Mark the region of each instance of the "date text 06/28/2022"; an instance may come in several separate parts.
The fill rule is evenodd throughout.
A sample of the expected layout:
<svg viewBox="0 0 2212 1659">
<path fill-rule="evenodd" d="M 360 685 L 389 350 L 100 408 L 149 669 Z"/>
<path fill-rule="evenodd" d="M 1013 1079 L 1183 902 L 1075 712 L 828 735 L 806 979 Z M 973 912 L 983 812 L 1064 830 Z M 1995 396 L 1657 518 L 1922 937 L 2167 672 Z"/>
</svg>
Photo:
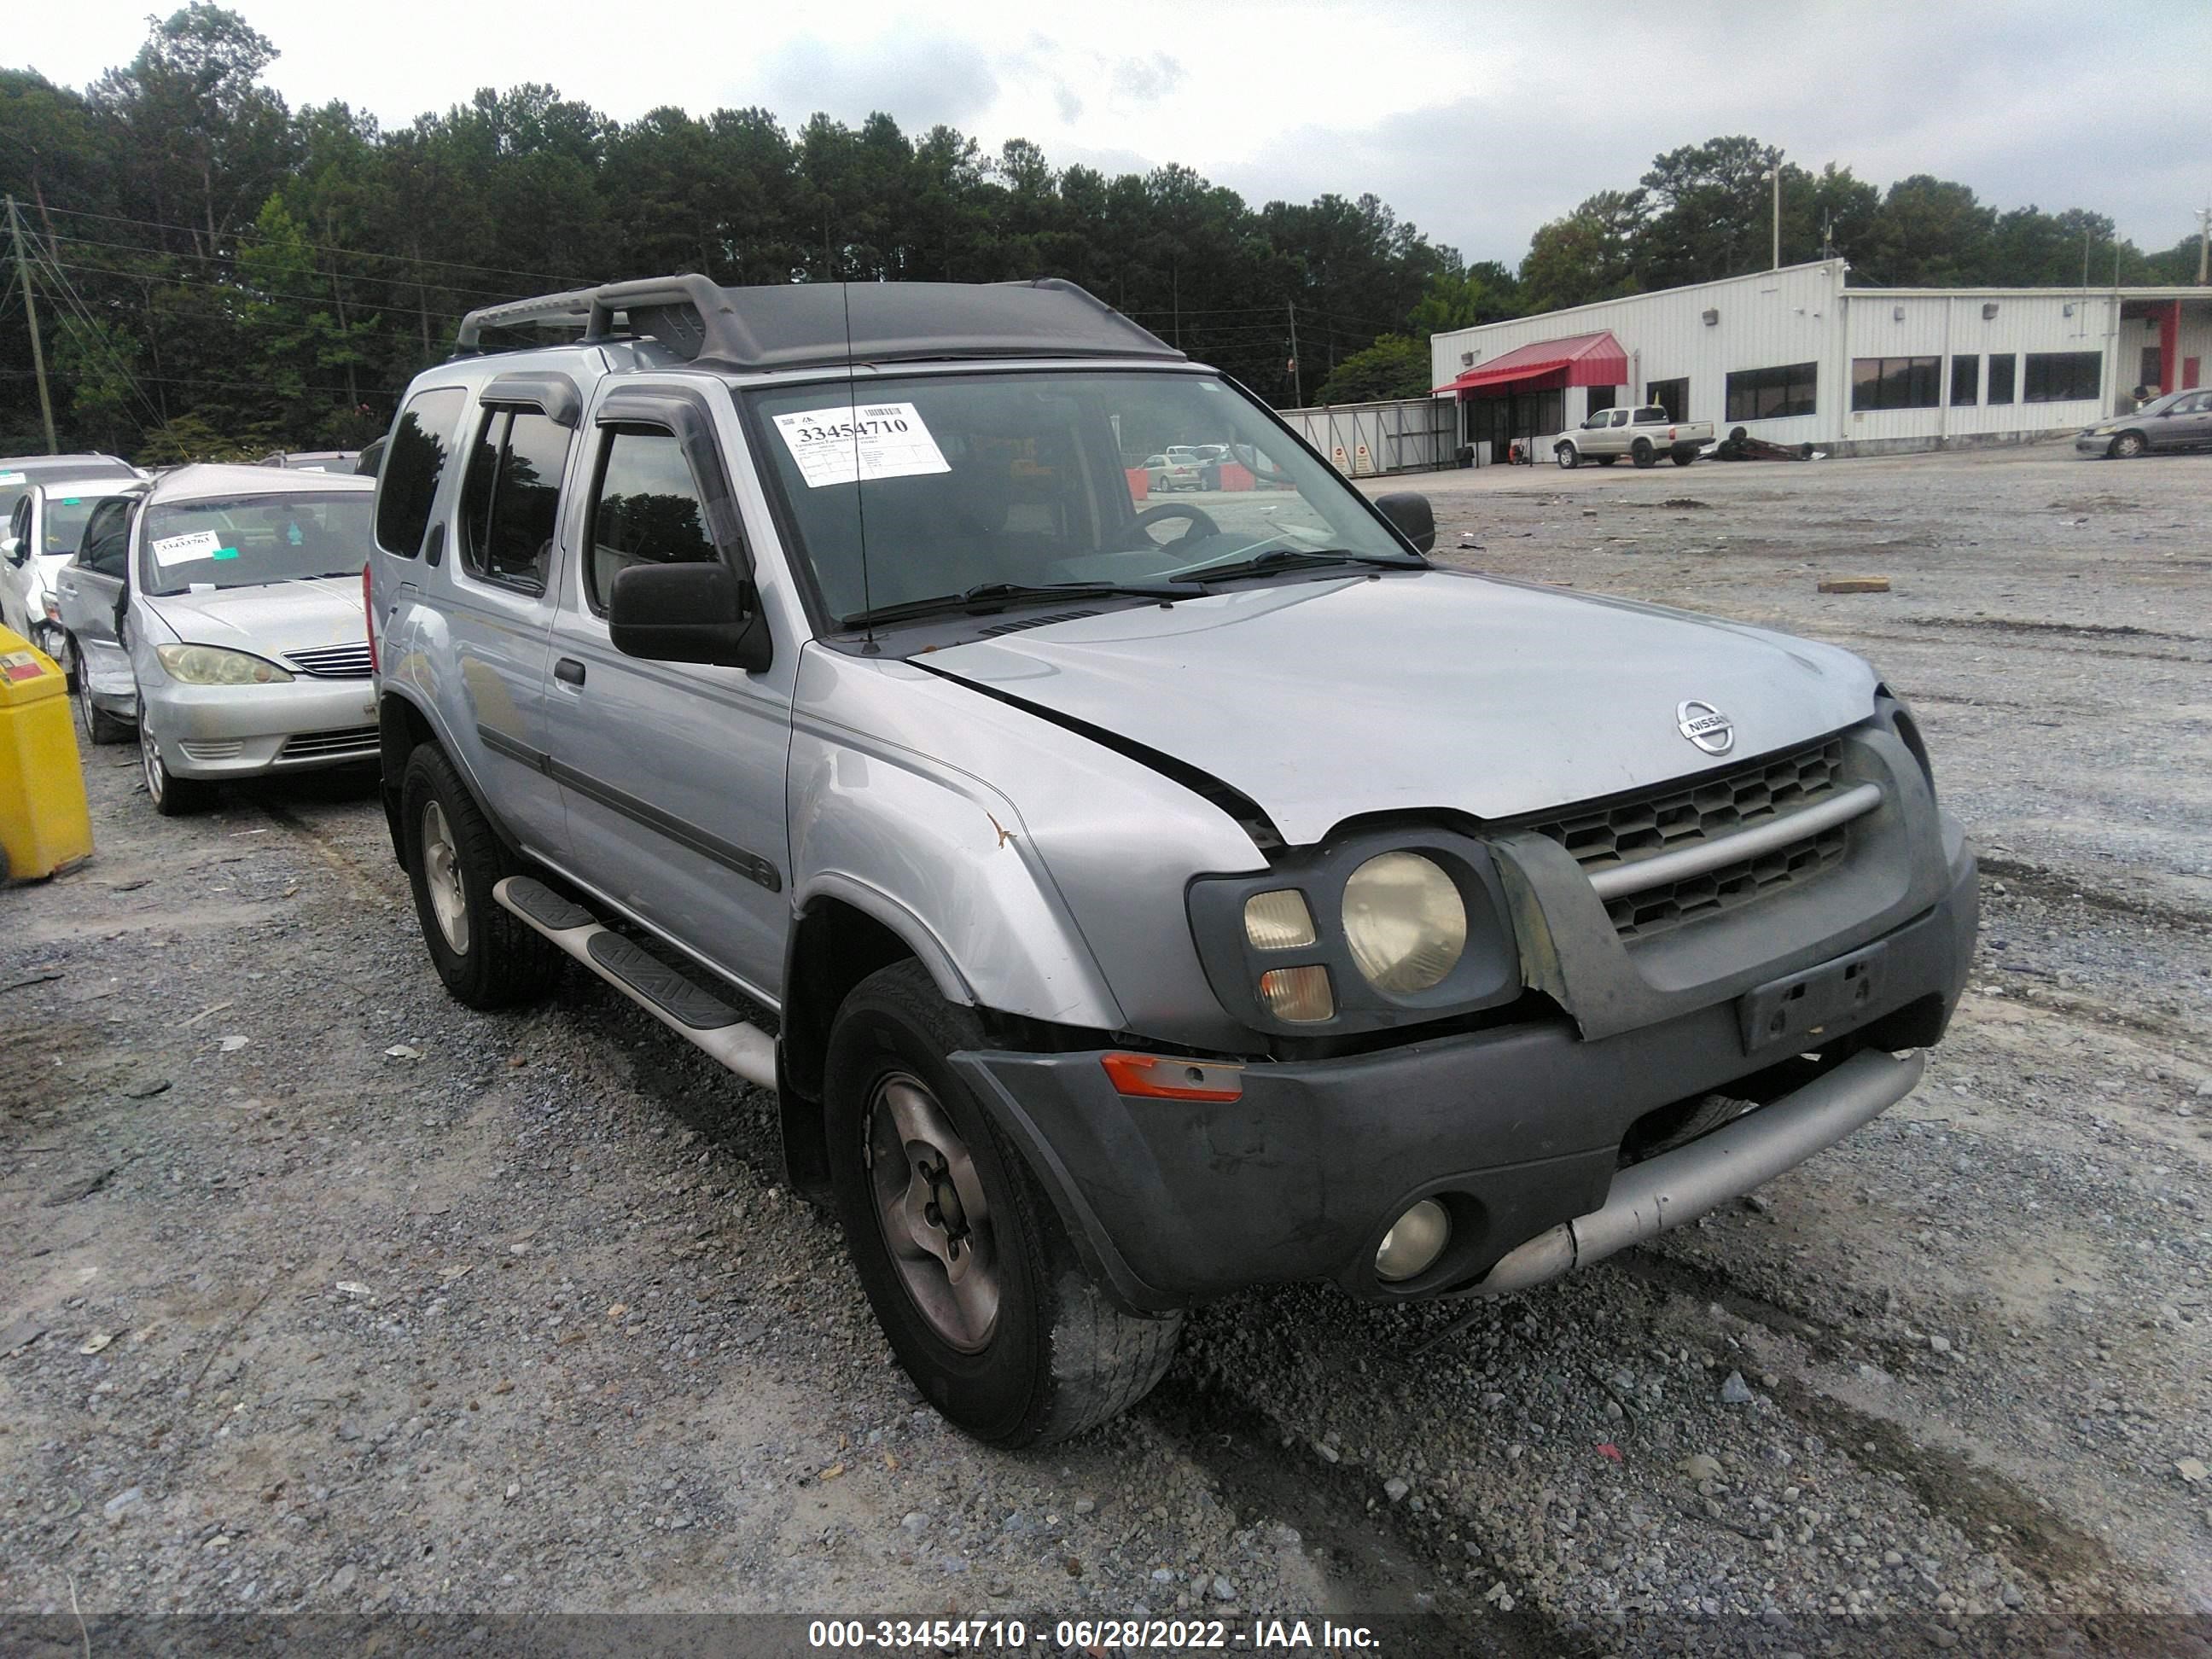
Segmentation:
<svg viewBox="0 0 2212 1659">
<path fill-rule="evenodd" d="M 1087 1654 L 1218 1650 L 1382 1653 L 1379 1636 L 1368 1626 L 1300 1619 L 1257 1619 L 1238 1626 L 1225 1620 L 1132 1618 L 1060 1620 L 1053 1627 L 1055 1649 Z M 963 1650 L 980 1655 L 1019 1652 L 1028 1648 L 1031 1636 L 1025 1622 L 1018 1620 L 814 1620 L 808 1624 L 808 1645 L 817 1650 L 886 1652 Z"/>
</svg>

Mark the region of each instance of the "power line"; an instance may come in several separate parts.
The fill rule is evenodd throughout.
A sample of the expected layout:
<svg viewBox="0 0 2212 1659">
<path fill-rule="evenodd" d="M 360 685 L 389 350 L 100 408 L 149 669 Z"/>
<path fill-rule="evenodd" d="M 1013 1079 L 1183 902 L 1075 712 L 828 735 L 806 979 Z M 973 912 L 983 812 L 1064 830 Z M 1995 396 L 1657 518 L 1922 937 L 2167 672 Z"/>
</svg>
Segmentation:
<svg viewBox="0 0 2212 1659">
<path fill-rule="evenodd" d="M 186 290 L 198 289 L 249 300 L 285 299 L 308 304 L 329 306 L 331 300 L 328 295 L 311 295 L 261 289 L 247 283 L 170 283 L 166 285 Z M 106 267 L 56 261 L 41 255 L 42 261 L 58 270 L 71 270 L 134 281 L 165 281 L 140 273 Z M 445 321 L 457 322 L 465 315 L 433 308 L 386 305 L 383 311 L 404 310 L 411 316 L 419 314 Z"/>
<path fill-rule="evenodd" d="M 339 245 L 307 241 L 303 245 L 319 251 L 341 253 L 357 258 L 383 259 L 397 263 L 434 265 L 483 274 L 520 276 L 535 283 L 552 283 L 561 289 L 595 285 L 602 279 L 591 277 L 555 276 L 545 273 L 507 268 L 487 267 L 450 259 L 348 248 Z M 196 236 L 204 234 L 204 228 L 88 210 L 50 207 L 46 211 L 70 216 L 136 225 L 144 228 L 177 231 Z M 235 234 L 241 238 L 259 234 L 256 227 L 240 227 Z"/>
<path fill-rule="evenodd" d="M 331 272 L 337 279 L 349 284 L 369 283 L 420 291 L 433 286 L 444 294 L 482 298 L 501 303 L 520 297 L 514 289 L 495 290 L 465 287 L 441 282 L 425 283 L 410 277 L 386 277 L 349 272 Z M 121 252 L 161 259 L 188 259 L 220 266 L 236 264 L 236 255 L 228 259 L 220 255 L 111 242 L 56 233 L 46 240 L 77 246 Z"/>
</svg>

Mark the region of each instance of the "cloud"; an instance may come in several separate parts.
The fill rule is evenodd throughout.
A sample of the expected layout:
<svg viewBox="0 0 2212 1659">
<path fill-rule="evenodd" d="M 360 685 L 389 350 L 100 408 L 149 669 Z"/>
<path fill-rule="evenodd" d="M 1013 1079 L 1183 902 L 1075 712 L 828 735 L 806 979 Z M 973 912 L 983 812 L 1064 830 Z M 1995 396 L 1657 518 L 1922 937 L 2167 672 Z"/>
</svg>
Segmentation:
<svg viewBox="0 0 2212 1659">
<path fill-rule="evenodd" d="M 814 35 L 800 35 L 776 47 L 759 67 L 759 82 L 768 103 L 793 124 L 817 110 L 855 125 L 877 111 L 888 112 L 908 131 L 920 131 L 940 122 L 971 129 L 1000 98 L 1000 82 L 989 54 L 971 41 L 902 23 L 866 41 L 831 43 Z"/>
<path fill-rule="evenodd" d="M 1181 62 L 1164 52 L 1157 52 L 1146 58 L 1124 58 L 1113 65 L 1112 82 L 1118 92 L 1139 102 L 1156 102 L 1178 89 L 1188 76 Z"/>
</svg>

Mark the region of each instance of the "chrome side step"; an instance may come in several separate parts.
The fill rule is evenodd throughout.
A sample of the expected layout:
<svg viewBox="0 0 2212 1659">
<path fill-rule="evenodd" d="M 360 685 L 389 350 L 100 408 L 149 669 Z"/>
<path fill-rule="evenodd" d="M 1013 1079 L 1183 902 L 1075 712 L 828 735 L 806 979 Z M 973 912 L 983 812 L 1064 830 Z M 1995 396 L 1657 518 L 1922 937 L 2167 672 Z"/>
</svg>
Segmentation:
<svg viewBox="0 0 2212 1659">
<path fill-rule="evenodd" d="M 742 1079 L 773 1091 L 777 1088 L 775 1041 L 704 987 L 601 924 L 588 910 L 562 897 L 533 878 L 519 876 L 502 878 L 492 890 L 496 902 Z"/>
</svg>

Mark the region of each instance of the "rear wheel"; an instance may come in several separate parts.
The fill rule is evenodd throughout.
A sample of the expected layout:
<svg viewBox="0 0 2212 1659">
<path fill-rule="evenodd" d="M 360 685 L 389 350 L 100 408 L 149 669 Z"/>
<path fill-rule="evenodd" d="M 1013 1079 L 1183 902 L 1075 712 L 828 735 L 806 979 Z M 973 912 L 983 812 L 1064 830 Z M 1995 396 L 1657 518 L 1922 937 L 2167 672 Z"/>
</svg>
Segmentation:
<svg viewBox="0 0 2212 1659">
<path fill-rule="evenodd" d="M 1564 471 L 1574 470 L 1578 466 L 1580 457 L 1573 444 L 1562 443 L 1555 448 L 1555 459 L 1559 468 Z"/>
<path fill-rule="evenodd" d="M 2137 432 L 2123 432 L 2113 439 L 2108 452 L 2112 458 L 2125 459 L 2137 458 L 2144 453 L 2148 446 L 2143 435 Z"/>
<path fill-rule="evenodd" d="M 1678 447 L 1670 452 L 1670 458 L 1674 465 L 1679 467 L 1688 467 L 1696 459 L 1697 453 L 1693 448 Z"/>
<path fill-rule="evenodd" d="M 838 1012 L 830 1036 L 824 1085 L 836 1202 L 852 1257 L 877 1317 L 904 1369 L 939 1413 L 974 1437 L 1018 1448 L 1061 1440 L 1116 1415 L 1150 1392 L 1172 1358 L 1183 1319 L 1180 1312 L 1152 1318 L 1122 1313 L 1087 1275 L 1052 1204 L 947 1059 L 988 1043 L 973 1013 L 945 1002 L 921 964 L 908 959 L 878 970 L 854 989 Z"/>
<path fill-rule="evenodd" d="M 72 638 L 69 642 L 70 658 L 75 667 L 76 700 L 80 723 L 89 742 L 94 744 L 111 744 L 127 741 L 132 737 L 132 726 L 94 705 L 89 673 L 82 652 Z"/>
<path fill-rule="evenodd" d="M 1656 457 L 1655 449 L 1649 440 L 1637 439 L 1632 448 L 1632 459 L 1635 466 L 1640 469 L 1648 469 L 1656 465 Z"/>
<path fill-rule="evenodd" d="M 421 930 L 434 964 L 452 995 L 471 1007 L 490 1010 L 529 1002 L 544 995 L 558 978 L 564 957 L 556 947 L 497 903 L 491 890 L 499 879 L 515 872 L 489 824 L 442 751 L 426 743 L 410 752 L 400 787 L 407 864 Z"/>
</svg>

